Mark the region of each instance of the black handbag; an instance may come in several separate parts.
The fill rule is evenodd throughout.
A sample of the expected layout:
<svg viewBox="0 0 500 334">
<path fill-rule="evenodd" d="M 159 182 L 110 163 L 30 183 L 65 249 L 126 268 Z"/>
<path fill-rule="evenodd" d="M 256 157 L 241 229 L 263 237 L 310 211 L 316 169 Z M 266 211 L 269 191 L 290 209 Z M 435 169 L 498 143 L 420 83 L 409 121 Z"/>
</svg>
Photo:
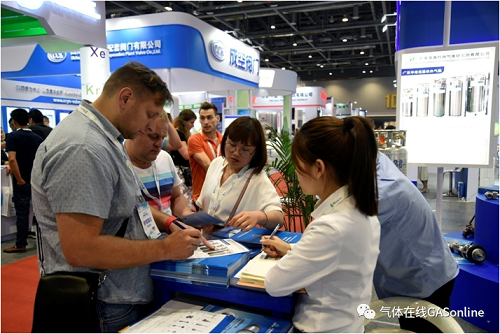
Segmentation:
<svg viewBox="0 0 500 334">
<path fill-rule="evenodd" d="M 192 185 L 192 180 L 191 169 L 187 167 L 181 166 L 178 167 L 180 168 L 184 178 L 184 182 L 186 186 L 191 187 Z"/>
<path fill-rule="evenodd" d="M 106 278 L 106 270 L 99 272 L 58 272 L 42 275 L 39 282 L 35 299 L 32 333 L 37 333 L 73 333 L 94 332 L 97 319 L 97 312 L 96 308 L 97 298 L 97 290 L 99 286 Z M 37 243 L 39 260 L 43 271 L 43 251 L 41 243 L 40 227 L 37 224 Z M 129 218 L 125 219 L 116 235 L 123 238 Z"/>
</svg>

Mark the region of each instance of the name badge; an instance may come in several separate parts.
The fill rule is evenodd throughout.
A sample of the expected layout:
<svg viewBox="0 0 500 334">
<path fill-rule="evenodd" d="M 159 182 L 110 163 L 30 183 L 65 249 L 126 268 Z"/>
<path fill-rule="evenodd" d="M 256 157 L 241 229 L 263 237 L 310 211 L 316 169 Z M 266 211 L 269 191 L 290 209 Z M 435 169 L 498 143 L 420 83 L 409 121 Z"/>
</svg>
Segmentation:
<svg viewBox="0 0 500 334">
<path fill-rule="evenodd" d="M 148 202 L 145 202 L 137 206 L 137 210 L 145 233 L 149 239 L 158 239 L 161 235 L 161 233 L 157 227 L 151 212 Z"/>
</svg>

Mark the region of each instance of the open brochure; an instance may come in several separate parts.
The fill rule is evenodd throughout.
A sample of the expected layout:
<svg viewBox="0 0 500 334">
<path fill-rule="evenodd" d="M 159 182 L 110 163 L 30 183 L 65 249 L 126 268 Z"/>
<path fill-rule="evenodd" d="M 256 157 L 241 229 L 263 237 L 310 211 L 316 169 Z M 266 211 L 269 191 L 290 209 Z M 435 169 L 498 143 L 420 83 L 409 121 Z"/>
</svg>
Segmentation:
<svg viewBox="0 0 500 334">
<path fill-rule="evenodd" d="M 223 256 L 241 253 L 249 252 L 249 249 L 237 242 L 231 239 L 221 239 L 217 240 L 211 240 L 207 241 L 216 249 L 212 250 L 207 247 L 203 245 L 199 246 L 195 251 L 192 256 L 189 257 L 188 260 L 195 259 L 215 257 Z"/>
</svg>

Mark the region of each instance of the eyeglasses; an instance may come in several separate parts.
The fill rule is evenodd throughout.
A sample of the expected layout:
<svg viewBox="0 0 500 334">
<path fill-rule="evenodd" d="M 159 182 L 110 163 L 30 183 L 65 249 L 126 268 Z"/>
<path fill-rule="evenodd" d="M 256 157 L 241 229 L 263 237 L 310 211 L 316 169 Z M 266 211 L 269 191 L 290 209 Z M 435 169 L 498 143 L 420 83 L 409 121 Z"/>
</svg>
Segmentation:
<svg viewBox="0 0 500 334">
<path fill-rule="evenodd" d="M 230 153 L 234 153 L 237 149 L 239 152 L 239 156 L 244 159 L 245 159 L 254 154 L 257 149 L 257 148 L 252 152 L 249 151 L 244 148 L 242 148 L 238 149 L 237 146 L 226 141 L 225 146 L 226 151 Z"/>
</svg>

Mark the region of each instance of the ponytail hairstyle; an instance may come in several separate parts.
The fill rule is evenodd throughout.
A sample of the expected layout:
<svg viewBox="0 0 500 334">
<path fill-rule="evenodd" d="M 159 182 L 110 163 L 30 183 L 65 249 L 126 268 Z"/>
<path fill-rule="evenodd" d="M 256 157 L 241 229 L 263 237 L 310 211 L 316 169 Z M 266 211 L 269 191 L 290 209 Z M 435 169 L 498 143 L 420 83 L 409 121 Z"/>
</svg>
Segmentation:
<svg viewBox="0 0 500 334">
<path fill-rule="evenodd" d="M 319 117 L 306 122 L 295 136 L 292 145 L 292 160 L 297 169 L 306 175 L 307 171 L 300 167 L 299 160 L 309 166 L 314 164 L 320 158 L 325 164 L 327 177 L 331 178 L 341 186 L 348 185 L 348 189 L 355 199 L 356 207 L 359 211 L 368 216 L 378 215 L 378 194 L 376 169 L 377 145 L 371 123 L 365 118 L 357 116 L 341 119 L 330 117 Z"/>
<path fill-rule="evenodd" d="M 180 113 L 178 117 L 176 117 L 173 123 L 174 128 L 178 129 L 180 131 L 186 136 L 186 141 L 190 136 L 191 134 L 189 130 L 187 130 L 185 126 L 184 121 L 189 121 L 193 119 L 197 120 L 197 117 L 195 113 L 190 109 L 185 109 L 180 112 Z"/>
</svg>

